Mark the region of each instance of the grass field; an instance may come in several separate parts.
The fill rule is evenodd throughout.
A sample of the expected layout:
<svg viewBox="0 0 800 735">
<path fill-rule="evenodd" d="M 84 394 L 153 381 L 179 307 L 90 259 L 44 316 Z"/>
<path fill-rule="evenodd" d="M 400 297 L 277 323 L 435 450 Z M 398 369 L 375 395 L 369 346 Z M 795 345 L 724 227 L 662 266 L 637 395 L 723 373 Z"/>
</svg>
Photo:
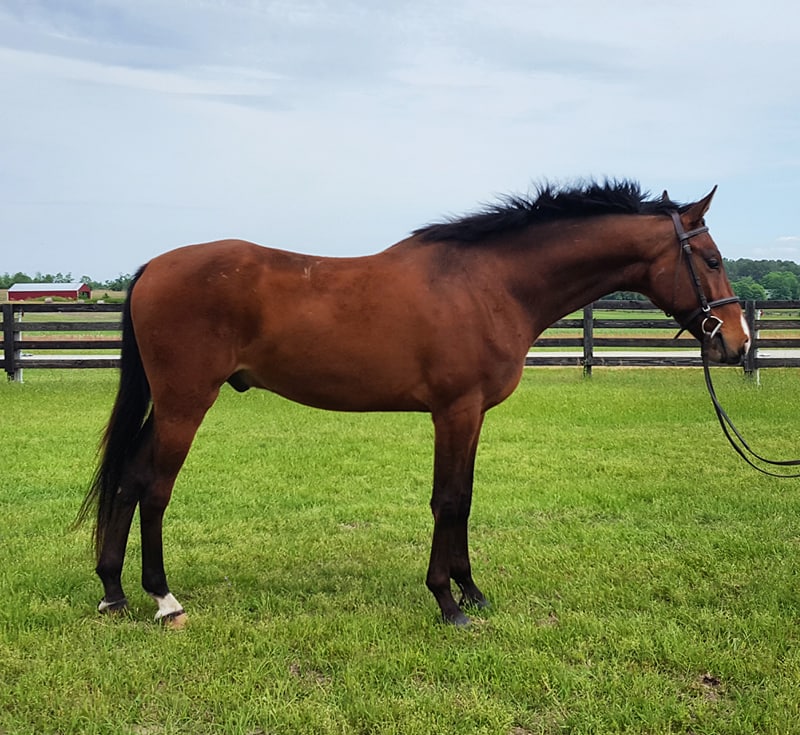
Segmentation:
<svg viewBox="0 0 800 735">
<path fill-rule="evenodd" d="M 110 409 L 115 385 L 114 371 L 36 371 L 27 384 L 0 383 L 0 734 L 37 733 L 239 733 L 246 735 L 313 733 L 486 733 L 508 735 L 571 733 L 800 733 L 800 481 L 763 478 L 744 465 L 724 443 L 696 369 L 600 370 L 587 381 L 578 369 L 531 369 L 512 398 L 489 414 L 478 456 L 471 536 L 475 578 L 494 606 L 465 631 L 440 625 L 435 601 L 423 586 L 432 524 L 428 507 L 433 434 L 428 416 L 408 414 L 349 415 L 312 411 L 259 391 L 239 396 L 226 388 L 201 429 L 167 513 L 165 551 L 172 589 L 190 613 L 190 625 L 178 633 L 152 623 L 155 607 L 139 587 L 139 541 L 133 533 L 125 572 L 131 616 L 110 620 L 94 612 L 101 590 L 92 570 L 88 528 L 69 530 L 91 474 L 97 440 Z M 786 370 L 763 371 L 761 388 L 746 382 L 736 369 L 716 370 L 720 399 L 754 444 L 768 455 L 798 456 L 798 373 Z"/>
</svg>

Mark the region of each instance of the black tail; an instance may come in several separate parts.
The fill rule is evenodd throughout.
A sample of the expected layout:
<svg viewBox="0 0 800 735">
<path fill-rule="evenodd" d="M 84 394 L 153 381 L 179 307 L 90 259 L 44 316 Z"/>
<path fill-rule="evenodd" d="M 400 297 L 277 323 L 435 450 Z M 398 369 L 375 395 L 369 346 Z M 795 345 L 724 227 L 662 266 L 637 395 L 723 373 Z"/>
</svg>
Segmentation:
<svg viewBox="0 0 800 735">
<path fill-rule="evenodd" d="M 113 512 L 125 465 L 137 447 L 137 441 L 150 406 L 150 388 L 142 363 L 131 316 L 131 300 L 134 287 L 146 266 L 142 266 L 131 281 L 122 314 L 122 342 L 119 386 L 113 410 L 101 442 L 99 452 L 101 457 L 90 488 L 78 513 L 77 524 L 81 523 L 94 512 L 96 517 L 93 536 L 95 551 L 98 559 Z"/>
</svg>

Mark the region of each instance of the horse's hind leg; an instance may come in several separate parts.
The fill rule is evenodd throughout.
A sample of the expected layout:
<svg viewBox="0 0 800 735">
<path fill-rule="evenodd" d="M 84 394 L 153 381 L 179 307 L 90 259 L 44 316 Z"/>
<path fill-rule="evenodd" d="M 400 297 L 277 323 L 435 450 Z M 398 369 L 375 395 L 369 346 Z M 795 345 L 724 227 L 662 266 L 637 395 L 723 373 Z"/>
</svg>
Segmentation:
<svg viewBox="0 0 800 735">
<path fill-rule="evenodd" d="M 121 577 L 128 537 L 137 501 L 128 484 L 123 481 L 119 497 L 106 531 L 96 569 L 104 588 L 104 596 L 98 606 L 100 612 L 117 612 L 127 608 L 128 602 L 121 583 Z"/>
<path fill-rule="evenodd" d="M 170 410 L 168 406 L 154 405 L 155 422 L 151 454 L 151 482 L 144 488 L 139 501 L 142 550 L 142 587 L 159 604 L 155 619 L 170 623 L 175 627 L 181 627 L 185 622 L 185 614 L 181 605 L 170 592 L 164 567 L 162 530 L 164 513 L 169 502 L 177 475 L 189 451 L 192 441 L 208 407 L 212 404 L 216 394 L 216 390 L 205 406 L 188 410 Z"/>
<path fill-rule="evenodd" d="M 104 588 L 104 596 L 98 607 L 100 612 L 117 612 L 127 608 L 128 602 L 122 587 L 121 578 L 128 538 L 133 517 L 140 495 L 149 482 L 149 449 L 152 431 L 152 421 L 148 420 L 142 429 L 138 442 L 138 447 L 132 459 L 128 460 L 124 468 L 109 521 L 103 535 L 103 541 L 96 568 L 96 572 L 100 578 Z"/>
</svg>

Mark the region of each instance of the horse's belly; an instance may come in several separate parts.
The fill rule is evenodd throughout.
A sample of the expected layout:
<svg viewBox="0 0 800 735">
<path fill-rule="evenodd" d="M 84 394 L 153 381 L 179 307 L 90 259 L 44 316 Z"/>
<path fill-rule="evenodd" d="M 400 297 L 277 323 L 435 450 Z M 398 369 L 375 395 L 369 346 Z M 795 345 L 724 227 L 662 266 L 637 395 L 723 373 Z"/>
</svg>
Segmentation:
<svg viewBox="0 0 800 735">
<path fill-rule="evenodd" d="M 237 371 L 229 381 L 238 391 L 253 387 L 268 390 L 288 399 L 309 406 L 328 410 L 347 411 L 426 411 L 429 407 L 424 398 L 424 391 L 407 380 L 407 376 L 377 374 L 351 365 L 349 370 L 333 370 L 332 366 L 304 364 L 288 371 L 285 365 L 273 366 L 261 370 L 245 367 Z"/>
</svg>

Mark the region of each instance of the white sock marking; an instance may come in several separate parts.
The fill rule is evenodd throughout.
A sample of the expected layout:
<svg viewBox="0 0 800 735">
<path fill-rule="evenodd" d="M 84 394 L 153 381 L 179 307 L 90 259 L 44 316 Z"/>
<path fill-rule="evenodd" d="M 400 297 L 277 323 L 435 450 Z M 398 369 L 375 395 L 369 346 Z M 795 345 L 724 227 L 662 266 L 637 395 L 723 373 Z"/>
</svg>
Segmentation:
<svg viewBox="0 0 800 735">
<path fill-rule="evenodd" d="M 165 597 L 159 597 L 153 594 L 152 596 L 158 604 L 158 611 L 155 616 L 155 620 L 157 621 L 166 616 L 174 613 L 178 613 L 183 611 L 182 605 L 177 600 L 170 592 Z"/>
</svg>

